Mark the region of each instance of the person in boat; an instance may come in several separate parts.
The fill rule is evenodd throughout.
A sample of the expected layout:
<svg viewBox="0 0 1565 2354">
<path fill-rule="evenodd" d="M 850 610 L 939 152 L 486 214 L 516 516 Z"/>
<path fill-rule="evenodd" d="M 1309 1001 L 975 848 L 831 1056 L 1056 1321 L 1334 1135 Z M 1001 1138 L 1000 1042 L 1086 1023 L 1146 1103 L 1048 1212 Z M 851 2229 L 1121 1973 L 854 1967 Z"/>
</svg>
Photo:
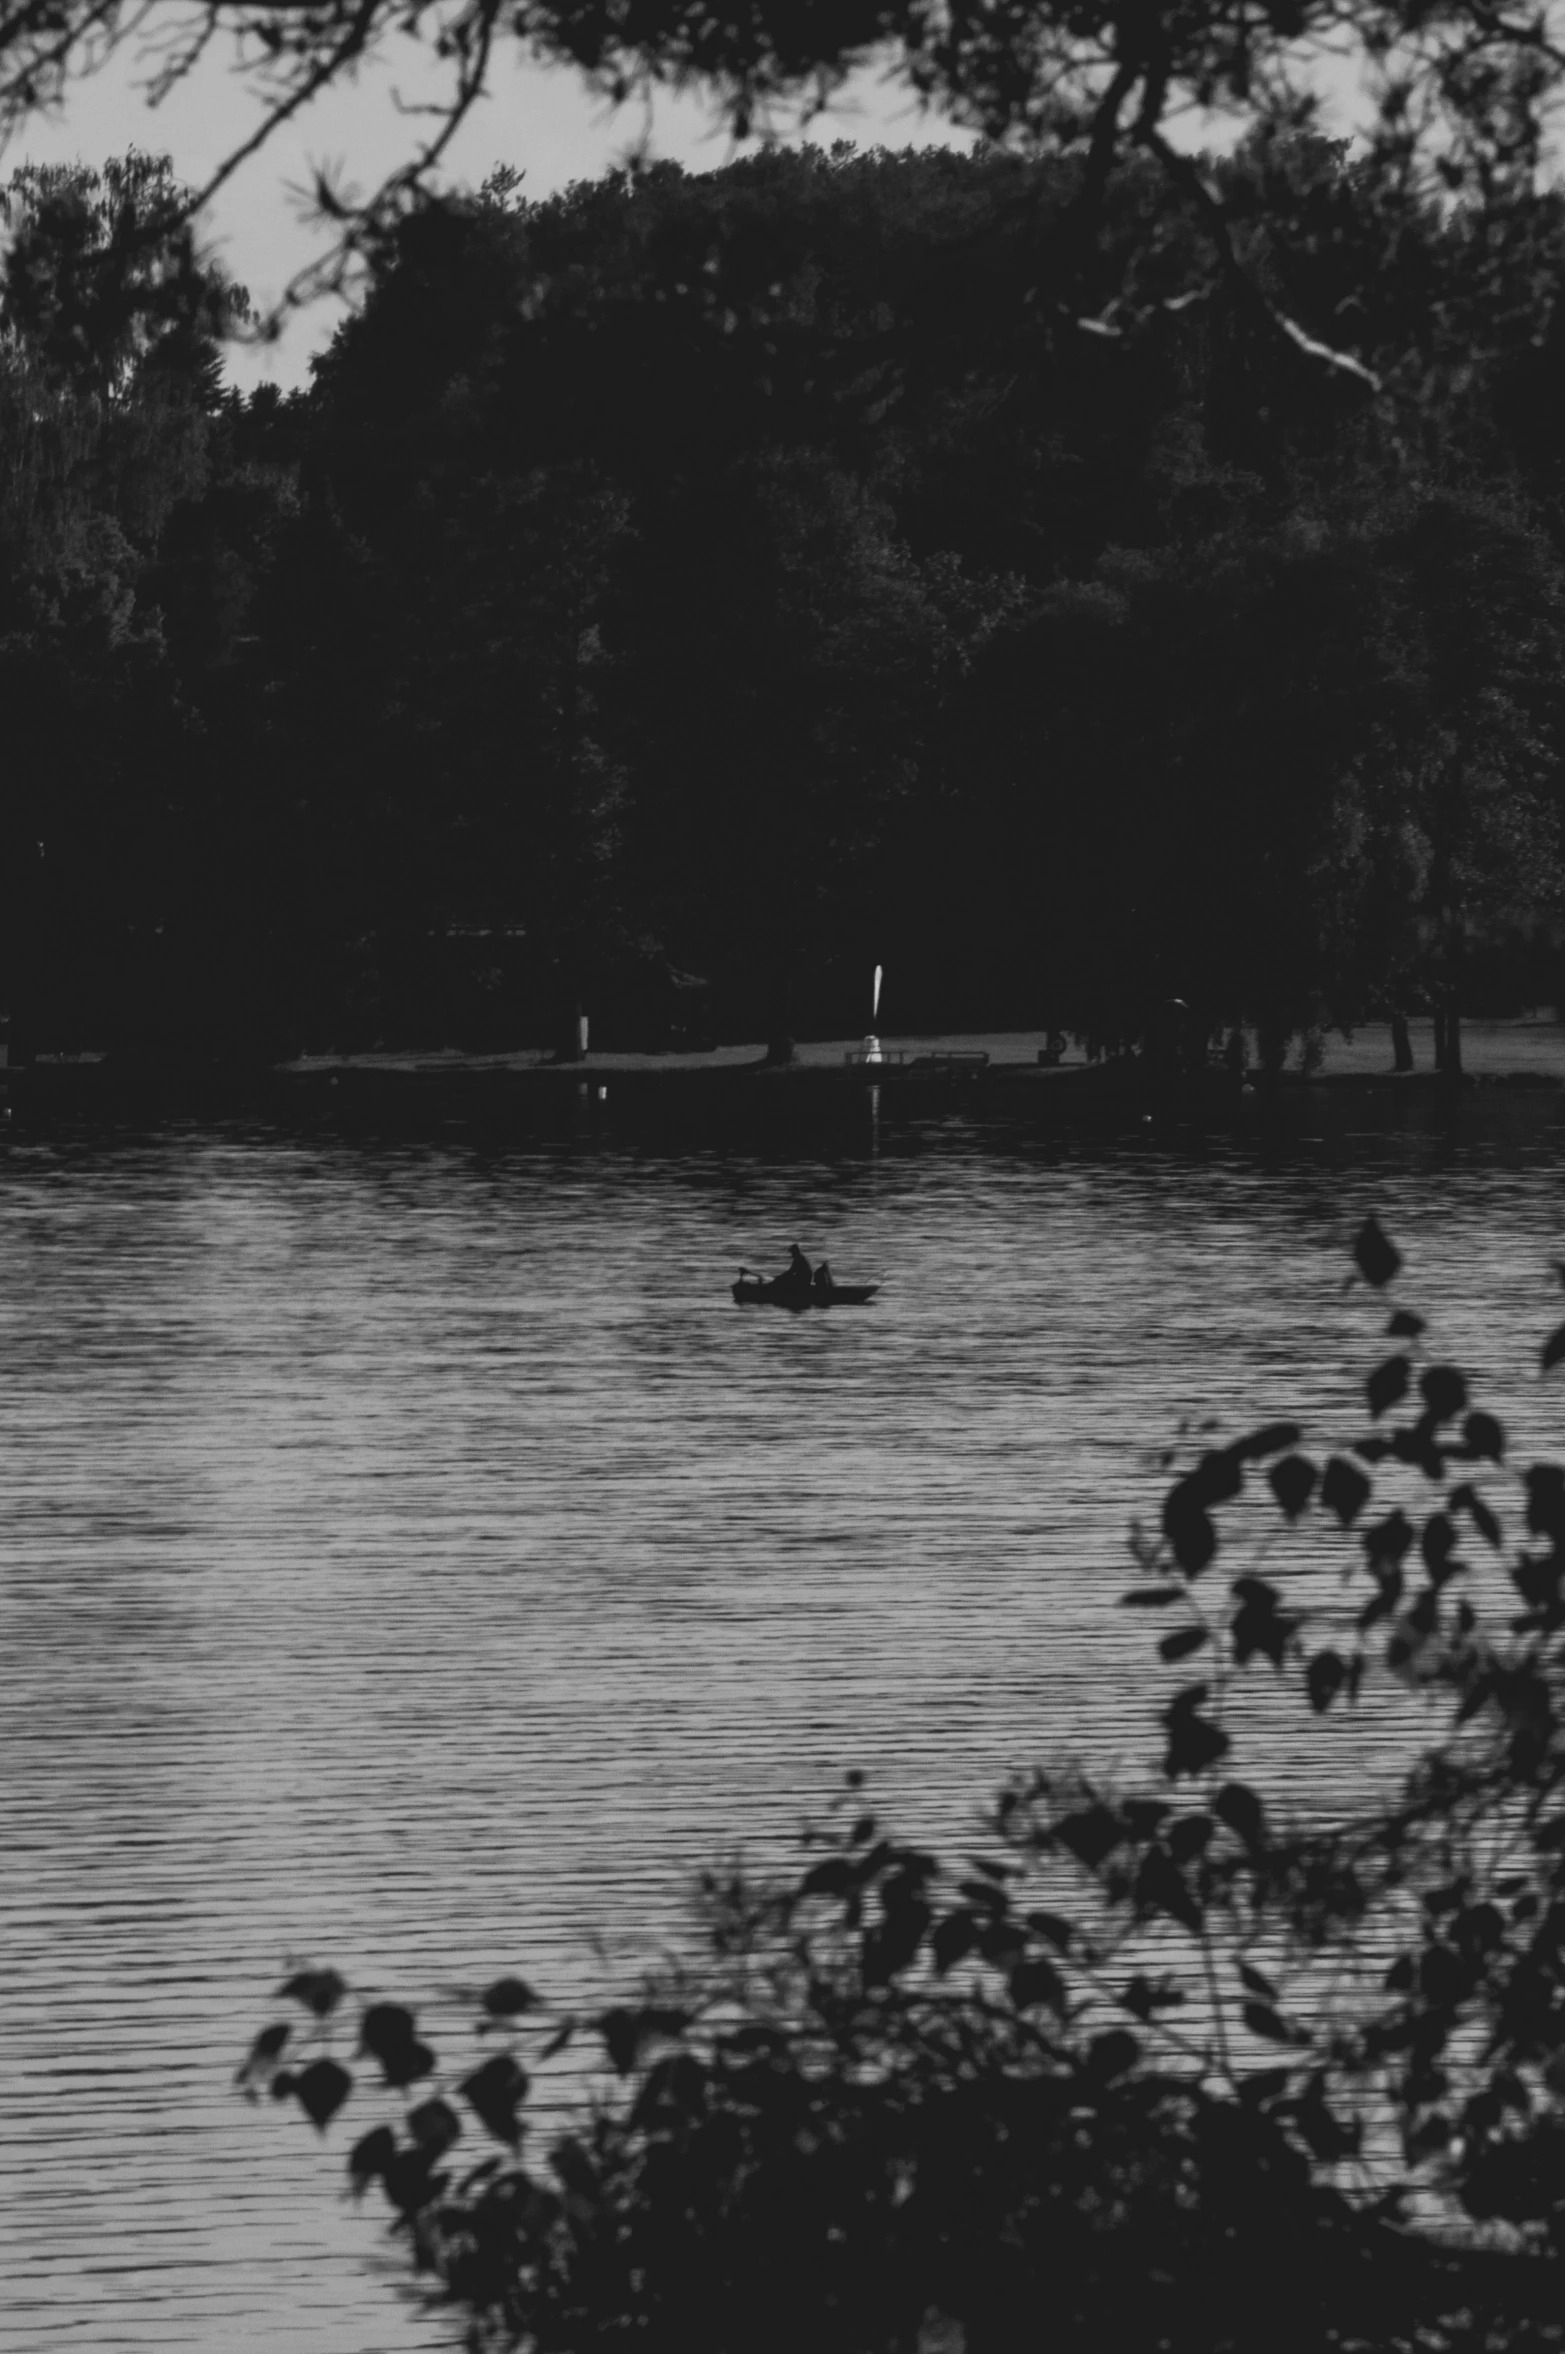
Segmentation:
<svg viewBox="0 0 1565 2354">
<path fill-rule="evenodd" d="M 834 1280 L 828 1263 L 824 1260 L 815 1268 L 812 1281 L 814 1296 L 818 1299 L 830 1297 L 834 1289 Z"/>
<path fill-rule="evenodd" d="M 790 1265 L 777 1280 L 777 1289 L 789 1297 L 807 1298 L 810 1294 L 813 1280 L 811 1265 L 796 1242 L 790 1249 Z"/>
</svg>

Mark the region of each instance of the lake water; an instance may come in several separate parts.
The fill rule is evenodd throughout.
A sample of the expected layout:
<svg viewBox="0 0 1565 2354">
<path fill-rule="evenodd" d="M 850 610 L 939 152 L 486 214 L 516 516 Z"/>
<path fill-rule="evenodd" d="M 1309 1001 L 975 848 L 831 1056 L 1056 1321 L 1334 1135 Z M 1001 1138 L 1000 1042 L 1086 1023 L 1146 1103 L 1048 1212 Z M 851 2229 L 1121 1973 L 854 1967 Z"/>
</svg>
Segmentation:
<svg viewBox="0 0 1565 2354">
<path fill-rule="evenodd" d="M 375 2220 L 339 2200 L 342 2130 L 322 2149 L 296 2115 L 247 2110 L 230 2079 L 290 1957 L 332 1961 L 360 1982 L 415 1999 L 515 1968 L 562 1994 L 640 1961 L 679 1925 L 682 1875 L 725 1851 L 784 1861 L 791 1833 L 855 1765 L 909 1834 L 957 1837 L 1008 1770 L 1064 1748 L 1132 1768 L 1154 1756 L 1146 1621 L 1118 1610 L 1129 1514 L 1156 1506 L 1155 1454 L 1180 1418 L 1304 1410 L 1346 1429 L 1377 1324 L 1374 1303 L 1341 1287 L 1348 1239 L 1371 1206 L 1410 1253 L 1406 1290 L 1473 1370 L 1528 1363 L 1560 1308 L 1548 1258 L 1565 1243 L 1559 1099 L 1477 1092 L 1449 1111 L 1428 1099 L 1308 1097 L 1211 1134 L 1123 1121 L 1076 1134 L 1048 1107 L 920 1106 L 889 1088 L 822 1114 L 677 1116 L 574 1096 L 512 1132 L 411 1138 L 243 1126 L 7 1134 L 0 1172 L 0 2339 L 18 2353 L 409 2354 L 447 2341 L 388 2284 Z M 726 1289 L 739 1262 L 777 1264 L 794 1238 L 847 1278 L 885 1276 L 872 1309 L 801 1318 L 733 1307 Z M 1547 1440 L 1553 1398 L 1528 1380 L 1518 1435 Z"/>
</svg>

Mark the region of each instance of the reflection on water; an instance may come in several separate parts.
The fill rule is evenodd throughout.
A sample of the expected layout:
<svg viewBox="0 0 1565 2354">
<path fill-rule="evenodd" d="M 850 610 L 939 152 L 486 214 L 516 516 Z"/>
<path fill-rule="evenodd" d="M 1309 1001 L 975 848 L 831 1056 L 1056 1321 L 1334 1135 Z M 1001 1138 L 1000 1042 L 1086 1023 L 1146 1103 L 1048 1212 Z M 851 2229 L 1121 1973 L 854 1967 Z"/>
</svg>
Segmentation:
<svg viewBox="0 0 1565 2354">
<path fill-rule="evenodd" d="M 595 1098 L 526 1137 L 403 1142 L 196 1129 L 98 1141 L 13 1137 L 0 1160 L 0 1960 L 3 1964 L 0 2339 L 7 2347 L 392 2354 L 445 2342 L 374 2272 L 375 2226 L 334 2202 L 339 2151 L 317 2152 L 296 2117 L 251 2116 L 228 2082 L 287 1956 L 310 1954 L 408 1996 L 516 1967 L 565 1993 L 588 1972 L 594 1932 L 632 1963 L 677 1926 L 680 1870 L 739 1845 L 762 1857 L 857 1763 L 909 1833 L 958 1834 L 1007 1769 L 1060 1746 L 1131 1765 L 1150 1755 L 1146 1626 L 1117 1611 L 1127 1515 L 1155 1497 L 1154 1453 L 1179 1418 L 1298 1407 L 1346 1417 L 1374 1316 L 1340 1285 L 1344 1239 L 1371 1204 L 1412 1253 L 1415 1296 L 1470 1366 L 1500 1372 L 1548 1326 L 1560 1132 L 1548 1098 L 1416 1109 L 1377 1129 L 1362 1102 L 1216 1138 L 1136 1128 L 1097 1140 L 972 1112 L 914 1117 L 889 1089 L 805 1140 L 708 1124 L 676 1139 Z M 779 1261 L 792 1240 L 886 1289 L 869 1312 L 796 1318 L 731 1305 L 735 1266 Z"/>
</svg>

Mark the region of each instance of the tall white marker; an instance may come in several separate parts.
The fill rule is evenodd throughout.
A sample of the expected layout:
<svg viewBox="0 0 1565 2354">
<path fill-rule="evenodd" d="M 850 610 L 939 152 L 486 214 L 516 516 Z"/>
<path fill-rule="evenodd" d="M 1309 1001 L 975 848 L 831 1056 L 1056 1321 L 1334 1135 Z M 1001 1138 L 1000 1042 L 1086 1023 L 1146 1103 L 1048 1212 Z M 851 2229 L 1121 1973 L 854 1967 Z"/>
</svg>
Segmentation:
<svg viewBox="0 0 1565 2354">
<path fill-rule="evenodd" d="M 873 1029 L 873 1023 L 878 1014 L 878 1007 L 882 976 L 882 968 L 878 963 L 874 970 L 872 1016 L 872 1032 L 865 1038 L 863 1051 L 865 1063 L 880 1064 L 883 1058 L 880 1042 Z"/>
</svg>

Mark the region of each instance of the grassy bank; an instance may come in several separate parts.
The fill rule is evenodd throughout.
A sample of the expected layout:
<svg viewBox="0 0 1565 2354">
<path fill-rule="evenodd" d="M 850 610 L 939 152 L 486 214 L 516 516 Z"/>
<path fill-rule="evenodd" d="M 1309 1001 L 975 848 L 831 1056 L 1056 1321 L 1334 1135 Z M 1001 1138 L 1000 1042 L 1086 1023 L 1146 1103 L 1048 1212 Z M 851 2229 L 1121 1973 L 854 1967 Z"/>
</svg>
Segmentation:
<svg viewBox="0 0 1565 2354">
<path fill-rule="evenodd" d="M 783 1081 L 802 1073 L 849 1073 L 848 1056 L 863 1047 L 862 1037 L 799 1042 L 794 1064 L 786 1071 L 765 1068 L 765 1050 L 760 1042 L 725 1046 L 706 1053 L 593 1052 L 579 1062 L 561 1066 L 543 1049 L 471 1054 L 452 1047 L 434 1051 L 388 1050 L 354 1054 L 309 1053 L 277 1067 L 278 1075 L 307 1081 L 352 1073 L 438 1077 L 487 1073 L 603 1081 L 607 1078 L 707 1072 Z M 881 1037 L 887 1061 L 879 1074 L 889 1082 L 903 1077 L 915 1056 L 986 1053 L 990 1061 L 983 1075 L 1059 1086 L 1091 1069 L 1079 1047 L 1069 1047 L 1055 1068 L 1039 1065 L 1049 1034 L 1038 1030 Z M 1509 1020 L 1464 1022 L 1462 1040 L 1464 1069 L 1470 1078 L 1565 1085 L 1565 1027 L 1549 1016 L 1534 1015 Z M 1315 1080 L 1393 1078 L 1393 1056 L 1388 1025 L 1370 1023 L 1347 1038 L 1327 1035 Z M 1434 1079 L 1433 1023 L 1416 1021 L 1409 1024 L 1416 1065 L 1412 1083 Z M 1302 1078 L 1297 1041 L 1289 1052 L 1286 1076 Z"/>
</svg>

